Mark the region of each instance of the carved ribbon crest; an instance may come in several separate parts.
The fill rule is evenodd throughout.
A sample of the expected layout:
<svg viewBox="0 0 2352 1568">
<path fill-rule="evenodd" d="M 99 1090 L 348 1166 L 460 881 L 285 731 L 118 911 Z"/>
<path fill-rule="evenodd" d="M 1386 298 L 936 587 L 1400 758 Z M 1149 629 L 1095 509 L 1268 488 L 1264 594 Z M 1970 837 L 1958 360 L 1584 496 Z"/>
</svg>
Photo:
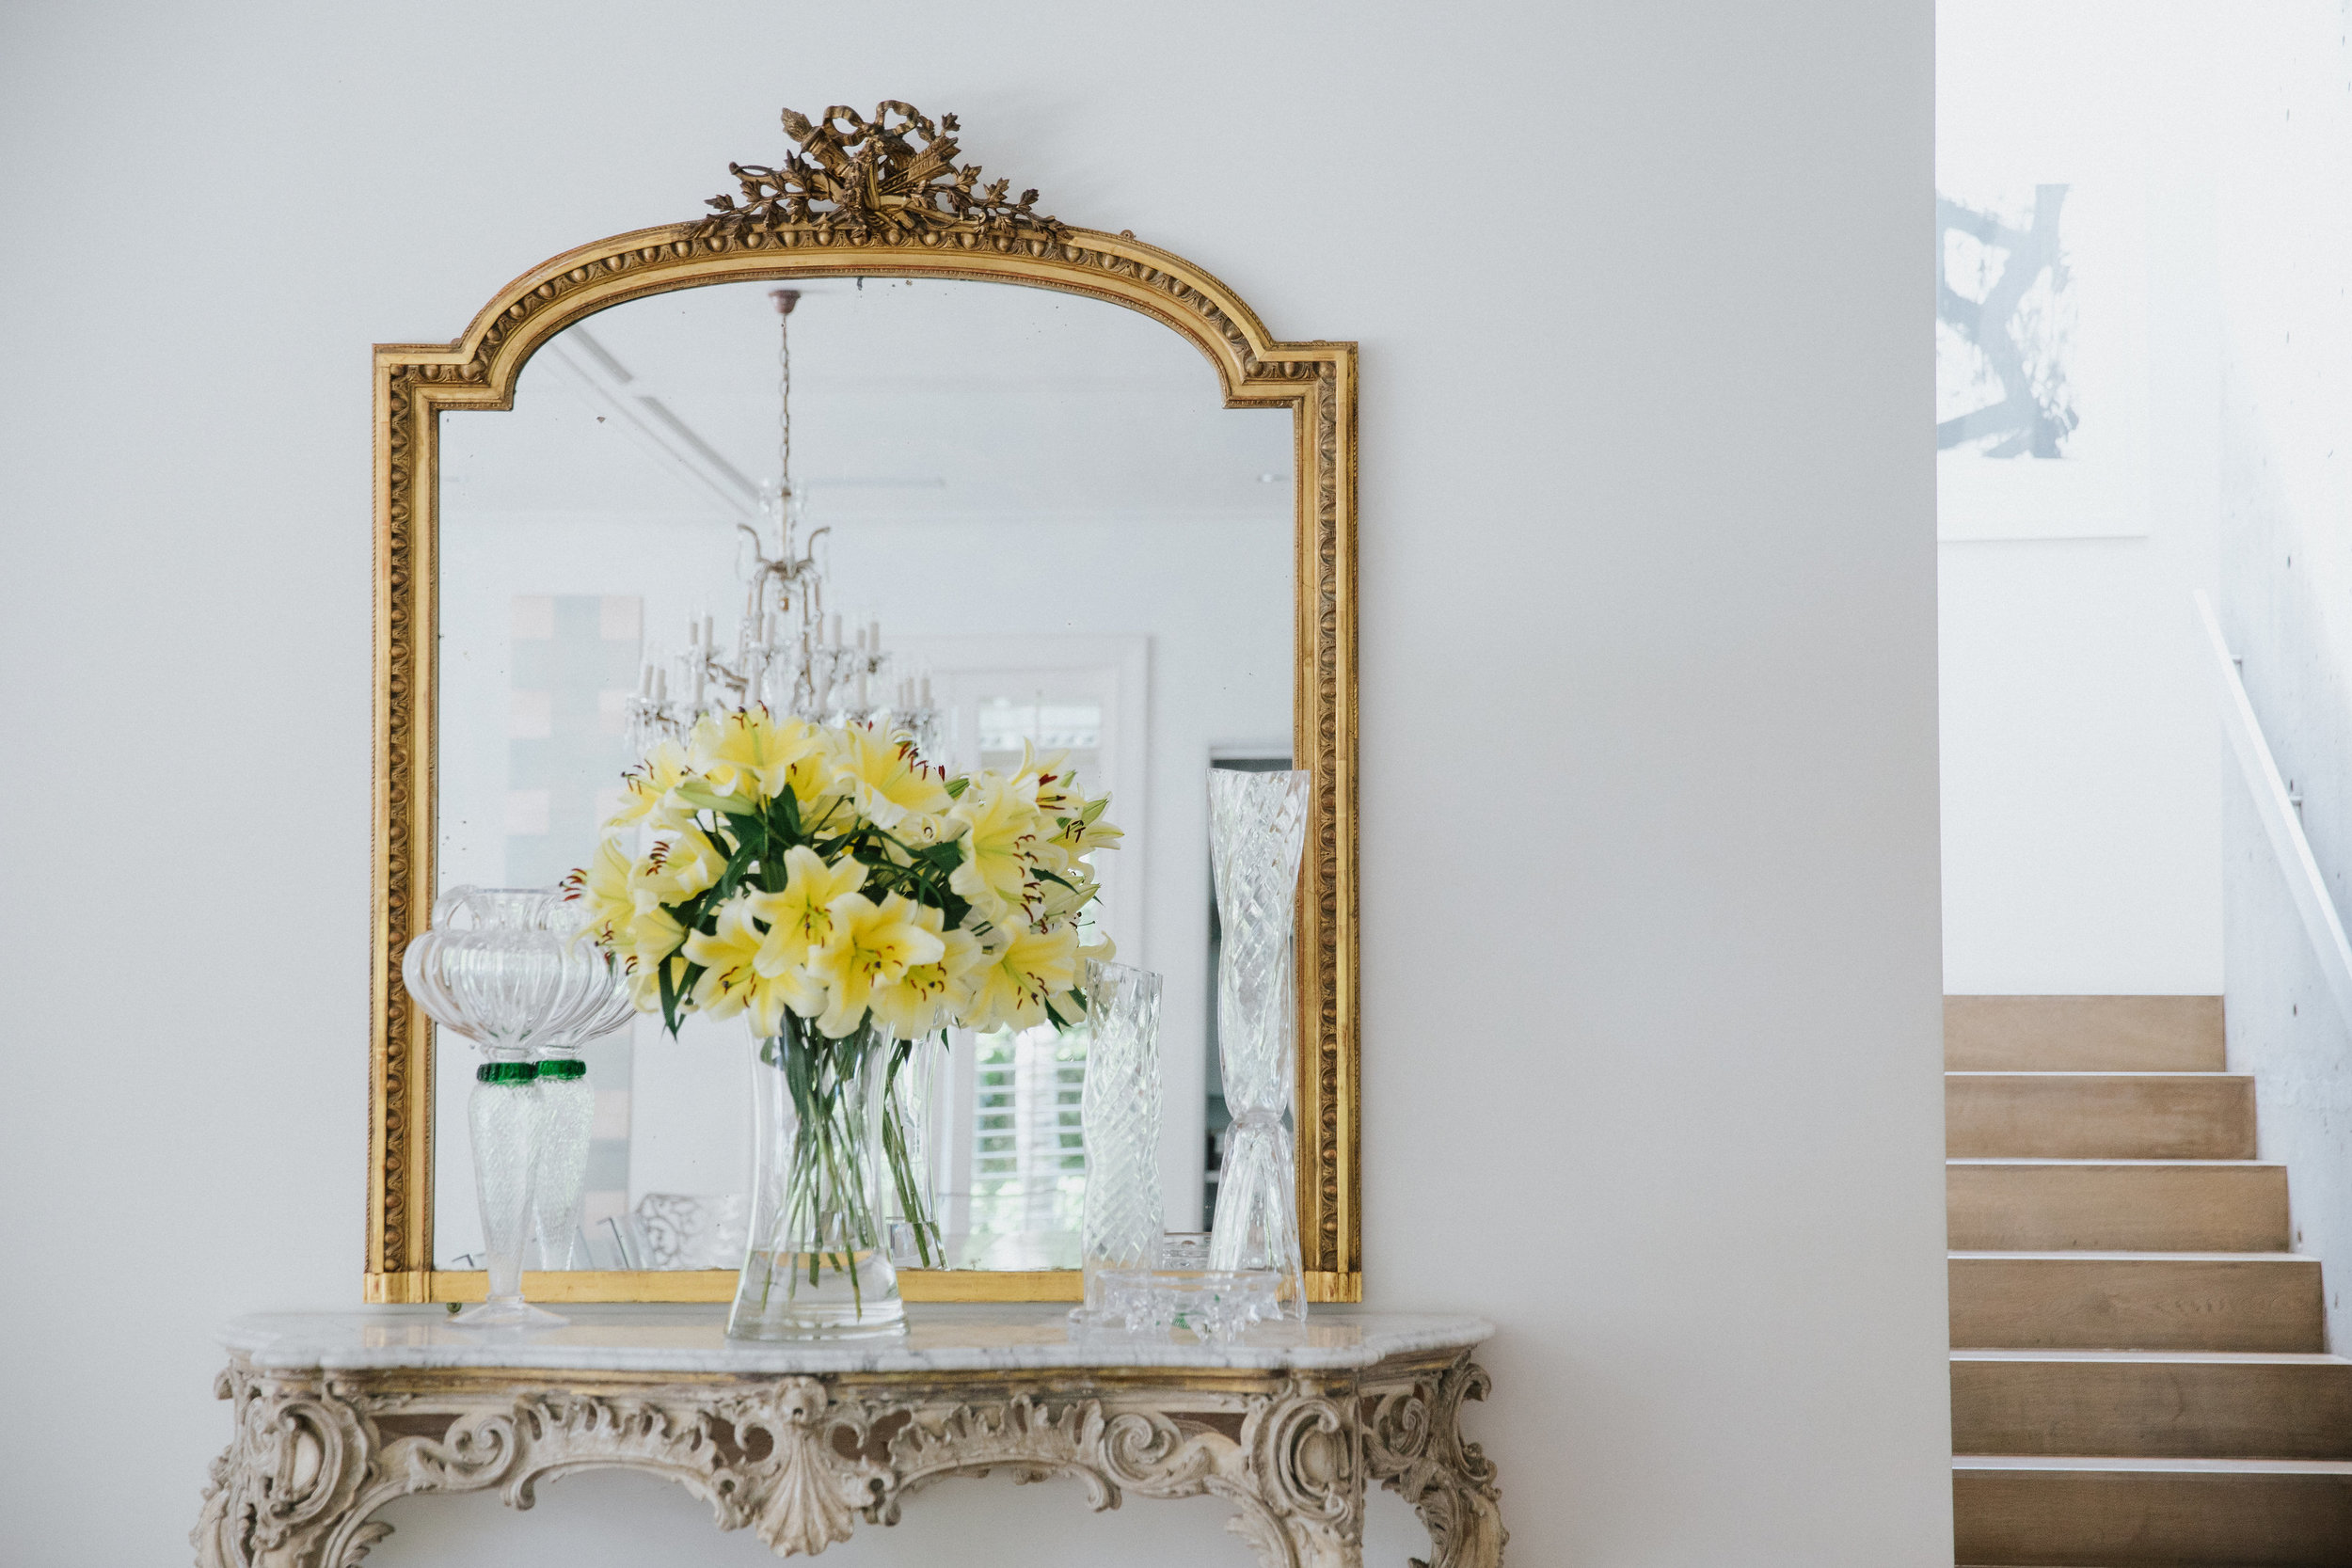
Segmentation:
<svg viewBox="0 0 2352 1568">
<path fill-rule="evenodd" d="M 707 199 L 715 214 L 697 224 L 696 234 L 800 227 L 845 232 L 856 243 L 960 233 L 1066 239 L 1068 228 L 1033 208 L 1040 193 L 1032 188 L 1012 198 L 1006 179 L 981 186 L 979 165 L 958 166 L 957 117 L 946 114 L 935 122 L 903 101 L 883 101 L 869 120 L 845 105 L 829 106 L 816 121 L 787 107 L 781 121 L 801 150 L 774 166 L 729 163 L 740 187 L 740 198 L 723 194 Z"/>
</svg>

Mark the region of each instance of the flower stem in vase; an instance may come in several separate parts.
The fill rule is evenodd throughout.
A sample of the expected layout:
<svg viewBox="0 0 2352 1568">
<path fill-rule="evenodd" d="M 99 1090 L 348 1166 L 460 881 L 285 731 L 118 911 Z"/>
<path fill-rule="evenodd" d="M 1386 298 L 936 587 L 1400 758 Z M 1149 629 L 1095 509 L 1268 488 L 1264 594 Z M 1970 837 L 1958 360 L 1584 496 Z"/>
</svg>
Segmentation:
<svg viewBox="0 0 2352 1568">
<path fill-rule="evenodd" d="M 882 1242 L 879 1197 L 882 1100 L 890 1042 L 870 1024 L 840 1039 L 825 1037 L 808 1021 L 791 1016 L 783 1034 L 761 1040 L 752 1058 L 755 1132 L 751 1237 L 728 1328 L 732 1337 L 760 1338 L 841 1338 L 899 1332 L 904 1323 L 895 1270 Z"/>
</svg>

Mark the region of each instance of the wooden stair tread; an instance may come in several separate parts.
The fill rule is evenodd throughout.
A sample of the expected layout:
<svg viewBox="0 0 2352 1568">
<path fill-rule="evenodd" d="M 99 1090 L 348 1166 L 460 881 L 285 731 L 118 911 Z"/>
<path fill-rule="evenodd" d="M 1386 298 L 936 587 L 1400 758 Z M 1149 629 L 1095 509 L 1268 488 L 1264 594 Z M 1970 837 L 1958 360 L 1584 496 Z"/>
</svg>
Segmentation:
<svg viewBox="0 0 2352 1568">
<path fill-rule="evenodd" d="M 1961 1348 L 2066 1348 L 2315 1352 L 2326 1349 L 2325 1318 L 2318 1259 L 2292 1253 L 2079 1252 L 1954 1251 L 1947 1255 L 1951 1345 Z"/>
<path fill-rule="evenodd" d="M 1947 1158 L 2217 1161 L 2258 1161 L 2255 1134 L 2255 1094 L 2251 1076 L 2217 1072 L 2095 1072 L 1985 1071 L 1947 1073 Z"/>
<path fill-rule="evenodd" d="M 2284 1164 L 2256 1159 L 2208 1159 L 2017 1156 L 1947 1156 L 1947 1166 L 2002 1168 L 2030 1168 L 2045 1166 L 2062 1168 L 2091 1168 L 2111 1166 L 2127 1169 L 2156 1168 L 2286 1170 Z"/>
<path fill-rule="evenodd" d="M 1955 1454 L 1954 1467 L 1966 1470 L 2078 1471 L 2107 1473 L 2267 1475 L 2316 1475 L 2352 1477 L 2352 1460 L 2190 1458 L 2088 1455 L 2006 1455 Z"/>
<path fill-rule="evenodd" d="M 2352 1461 L 2352 1361 L 2325 1354 L 2196 1352 L 2127 1353 L 2085 1351 L 2031 1353 L 1955 1352 L 1950 1359 L 1953 1443 L 1959 1453 Z"/>
<path fill-rule="evenodd" d="M 2031 1080 L 2074 1079 L 2099 1081 L 2126 1081 L 2148 1080 L 2201 1082 L 2238 1079 L 2251 1081 L 2253 1075 L 2221 1070 L 2189 1070 L 2033 1069 L 1947 1069 L 1944 1075 L 1949 1080 L 2023 1079 Z"/>
<path fill-rule="evenodd" d="M 2010 1250 L 1955 1249 L 1947 1255 L 1953 1259 L 1994 1259 L 2078 1262 L 2115 1261 L 2217 1262 L 2249 1264 L 2292 1264 L 2317 1270 L 2320 1261 L 2312 1255 L 2280 1251 L 2175 1251 L 2071 1249 L 2042 1250 Z"/>
<path fill-rule="evenodd" d="M 2225 1033 L 2221 999 L 2217 996 L 1984 996 L 1952 995 L 1944 1002 L 1946 1059 L 1952 1068 L 1999 1067 L 2026 1061 L 2066 1065 L 2198 1069 L 2221 1067 L 2225 1054 Z"/>
<path fill-rule="evenodd" d="M 1951 1361 L 2080 1362 L 2110 1362 L 2129 1364 L 2303 1365 L 2352 1367 L 2352 1359 L 2326 1353 L 2239 1352 L 2210 1350 L 2130 1350 L 1977 1347 L 1953 1349 L 1949 1354 Z"/>
<path fill-rule="evenodd" d="M 1983 1568 L 2098 1564 L 2100 1568 L 2344 1568 L 2352 1562 L 2352 1358 L 2328 1353 L 2320 1261 L 2287 1250 L 2294 1238 L 2285 1166 L 2259 1158 L 2253 1078 L 2230 1071 L 2220 997 L 1947 997 L 1946 1007 L 1947 1209 L 1956 1561 Z"/>
</svg>

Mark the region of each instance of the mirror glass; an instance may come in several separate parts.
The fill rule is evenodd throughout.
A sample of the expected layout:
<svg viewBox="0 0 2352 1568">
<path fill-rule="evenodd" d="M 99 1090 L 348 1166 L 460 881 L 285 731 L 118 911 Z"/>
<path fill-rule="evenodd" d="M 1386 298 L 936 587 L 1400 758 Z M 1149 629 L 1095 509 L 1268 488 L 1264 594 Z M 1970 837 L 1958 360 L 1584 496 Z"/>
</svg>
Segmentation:
<svg viewBox="0 0 2352 1568">
<path fill-rule="evenodd" d="M 551 884 L 588 858 L 630 763 L 625 708 L 646 663 L 680 653 L 705 615 L 732 647 L 757 531 L 772 554 L 782 404 L 779 324 L 789 325 L 791 474 L 830 609 L 879 631 L 898 676 L 930 680 L 942 761 L 956 769 L 1017 767 L 1024 744 L 1067 752 L 1088 794 L 1108 788 L 1124 844 L 1094 857 L 1104 894 L 1098 916 L 1124 961 L 1163 974 L 1164 1188 L 1170 1229 L 1205 1227 L 1223 1123 L 1215 1063 L 1205 769 L 1290 766 L 1294 671 L 1294 434 L 1289 409 L 1226 409 L 1214 369 L 1191 343 L 1145 316 L 1085 296 L 982 281 L 803 279 L 787 324 L 767 283 L 724 284 L 657 295 L 610 308 L 555 336 L 522 370 L 512 411 L 444 413 L 440 423 L 437 785 L 439 888 Z M 744 1021 L 689 1020 L 676 1039 L 644 1016 L 584 1051 L 596 1108 L 577 1268 L 735 1268 L 741 1263 L 750 1044 Z M 942 1222 L 954 1267 L 1073 1268 L 1085 1168 L 1077 1138 L 1084 1030 L 955 1035 L 932 1132 Z M 444 1030 L 437 1053 L 435 1266 L 481 1267 L 465 1108 L 477 1059 L 469 1043 Z"/>
</svg>

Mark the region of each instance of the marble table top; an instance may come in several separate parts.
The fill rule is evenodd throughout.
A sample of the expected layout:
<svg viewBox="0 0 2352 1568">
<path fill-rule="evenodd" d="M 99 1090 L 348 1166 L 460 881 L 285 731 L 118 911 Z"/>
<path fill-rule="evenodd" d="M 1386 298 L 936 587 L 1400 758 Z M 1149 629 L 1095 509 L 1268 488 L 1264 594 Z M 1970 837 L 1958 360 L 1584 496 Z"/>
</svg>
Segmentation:
<svg viewBox="0 0 2352 1568">
<path fill-rule="evenodd" d="M 1492 1325 L 1473 1317 L 1368 1312 L 1347 1307 L 1312 1307 L 1307 1323 L 1260 1326 L 1233 1343 L 1205 1346 L 1184 1333 L 1152 1337 L 1073 1329 L 1064 1306 L 1046 1304 L 909 1304 L 904 1335 L 834 1341 L 768 1342 L 727 1339 L 723 1305 L 564 1305 L 567 1326 L 542 1330 L 473 1330 L 453 1326 L 443 1307 L 398 1307 L 251 1315 L 235 1320 L 220 1335 L 221 1343 L 262 1370 L 477 1368 L 644 1372 L 776 1374 L 1128 1368 L 1326 1371 L 1365 1369 L 1401 1354 L 1465 1349 L 1491 1337 Z"/>
</svg>

